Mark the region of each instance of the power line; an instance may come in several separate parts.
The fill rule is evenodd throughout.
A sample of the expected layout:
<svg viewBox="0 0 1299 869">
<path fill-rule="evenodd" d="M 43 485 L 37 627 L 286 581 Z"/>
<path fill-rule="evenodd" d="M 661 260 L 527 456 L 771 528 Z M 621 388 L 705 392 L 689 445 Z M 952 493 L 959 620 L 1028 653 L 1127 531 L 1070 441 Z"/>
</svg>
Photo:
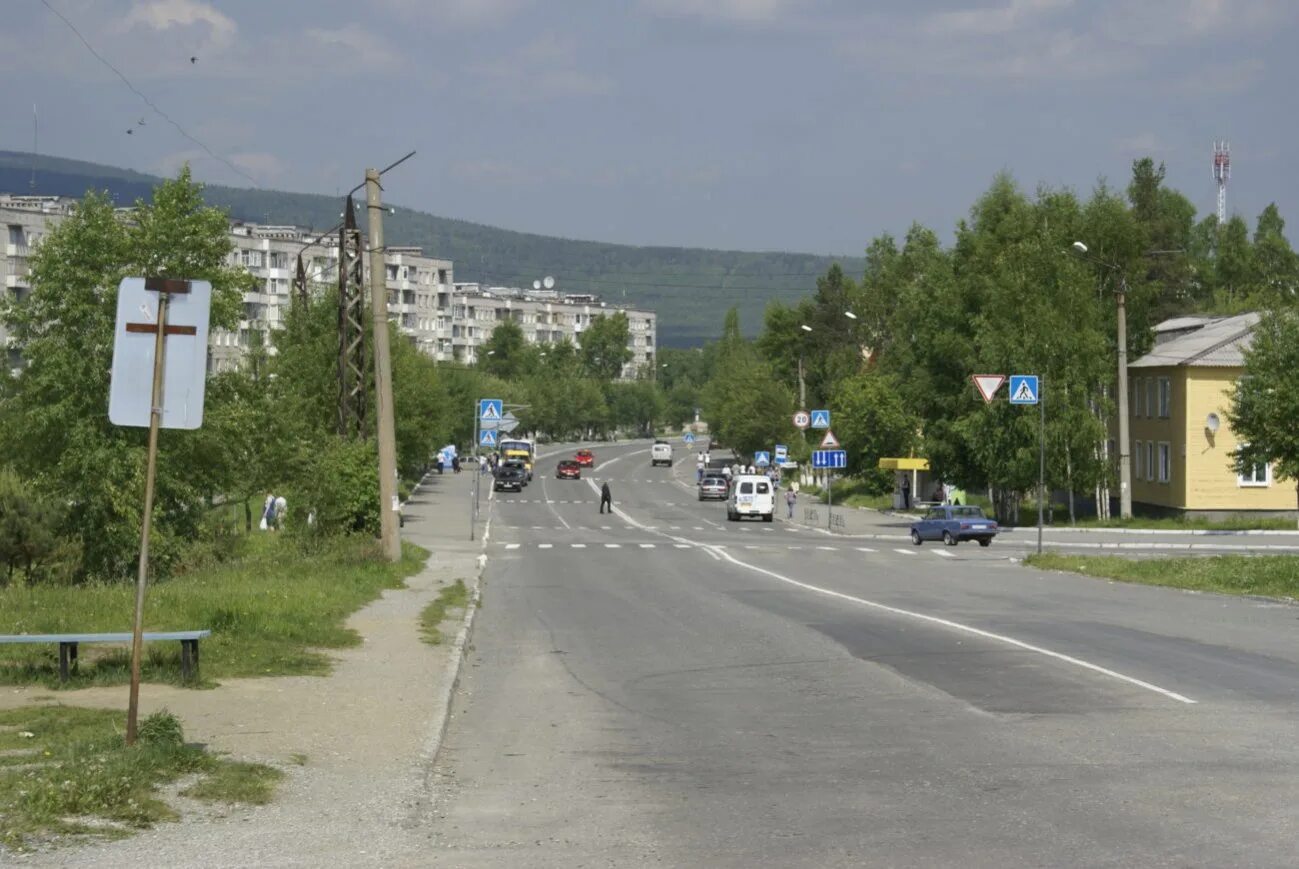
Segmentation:
<svg viewBox="0 0 1299 869">
<path fill-rule="evenodd" d="M 184 137 L 202 149 L 207 155 L 221 163 L 260 190 L 261 185 L 253 178 L 225 158 L 215 153 L 203 142 L 192 135 L 160 108 L 148 97 L 133 85 L 122 72 L 98 52 L 71 21 L 46 0 L 39 0 L 42 4 L 60 19 L 78 38 L 94 57 L 110 70 L 138 97 L 157 115 L 172 126 Z"/>
<path fill-rule="evenodd" d="M 590 278 L 564 278 L 565 282 L 572 281 L 583 284 L 612 288 L 623 284 L 639 288 L 678 289 L 701 289 L 719 291 L 735 291 L 747 294 L 748 292 L 809 294 L 815 291 L 813 286 L 791 287 L 751 286 L 741 285 L 726 286 L 720 283 L 697 284 L 648 282 L 640 281 L 621 281 Z M 523 276 L 516 274 L 511 275 L 489 272 L 479 272 L 485 277 L 481 280 L 505 283 L 517 282 L 523 280 Z M 463 271 L 470 271 L 472 267 L 466 266 Z"/>
</svg>

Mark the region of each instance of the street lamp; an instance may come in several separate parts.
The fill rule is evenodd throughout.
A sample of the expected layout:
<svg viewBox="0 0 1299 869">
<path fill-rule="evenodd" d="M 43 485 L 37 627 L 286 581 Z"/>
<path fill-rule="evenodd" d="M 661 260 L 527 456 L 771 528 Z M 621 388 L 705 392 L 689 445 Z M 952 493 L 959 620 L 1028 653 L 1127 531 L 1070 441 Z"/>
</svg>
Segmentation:
<svg viewBox="0 0 1299 869">
<path fill-rule="evenodd" d="M 854 320 L 854 321 L 858 319 L 857 315 L 851 311 L 845 311 L 844 314 L 848 319 Z"/>
<path fill-rule="evenodd" d="M 1112 270 L 1118 277 L 1118 285 L 1115 292 L 1116 305 L 1118 370 L 1117 388 L 1118 396 L 1118 434 L 1120 489 L 1120 514 L 1122 519 L 1130 519 L 1132 515 L 1132 486 L 1129 425 L 1126 316 L 1126 279 L 1122 270 L 1117 265 L 1087 256 L 1089 249 L 1081 240 L 1072 243 L 1073 250 L 1092 262 Z"/>
</svg>

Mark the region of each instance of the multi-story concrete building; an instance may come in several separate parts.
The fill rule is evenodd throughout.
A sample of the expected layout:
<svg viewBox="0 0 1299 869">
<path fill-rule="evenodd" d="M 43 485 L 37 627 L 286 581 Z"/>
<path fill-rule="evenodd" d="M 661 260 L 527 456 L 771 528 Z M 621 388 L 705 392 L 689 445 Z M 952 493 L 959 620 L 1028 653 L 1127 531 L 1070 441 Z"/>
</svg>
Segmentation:
<svg viewBox="0 0 1299 869">
<path fill-rule="evenodd" d="M 477 362 L 479 349 L 489 338 L 498 323 L 511 320 L 519 324 L 526 339 L 532 344 L 543 345 L 568 340 L 580 347 L 583 332 L 598 317 L 624 313 L 629 323 L 628 347 L 633 354 L 621 373 L 624 379 L 634 379 L 640 371 L 653 367 L 657 353 L 657 318 L 654 312 L 605 303 L 598 296 L 586 294 L 564 294 L 554 290 L 526 290 L 517 288 L 486 286 L 476 283 L 457 283 L 448 297 L 438 296 L 437 358 L 468 363 Z"/>
<path fill-rule="evenodd" d="M 596 317 L 622 312 L 628 317 L 630 358 L 621 375 L 629 380 L 656 363 L 657 318 L 653 312 L 608 304 L 593 295 L 455 283 L 452 261 L 426 256 L 418 246 L 388 246 L 385 258 L 389 318 L 419 350 L 439 360 L 472 364 L 478 360 L 478 348 L 487 341 L 497 324 L 511 319 L 519 324 L 530 344 L 551 344 L 567 339 L 580 347 L 582 334 Z M 285 326 L 292 300 L 292 288 L 298 254 L 302 255 L 309 284 L 336 284 L 339 256 L 336 234 L 323 237 L 303 228 L 234 222 L 231 227 L 231 264 L 245 268 L 254 278 L 257 286 L 244 294 L 242 316 L 235 330 L 212 329 L 209 340 L 209 372 L 214 373 L 237 368 L 253 348 L 265 347 L 273 353 L 268 336 Z M 3 269 L 5 291 L 13 298 L 22 299 L 29 290 L 27 253 L 54 225 L 70 214 L 76 199 L 0 194 L 0 223 L 6 224 L 7 240 Z M 369 258 L 363 255 L 364 273 L 368 288 Z M 17 351 L 10 348 L 10 366 L 18 365 Z"/>
</svg>

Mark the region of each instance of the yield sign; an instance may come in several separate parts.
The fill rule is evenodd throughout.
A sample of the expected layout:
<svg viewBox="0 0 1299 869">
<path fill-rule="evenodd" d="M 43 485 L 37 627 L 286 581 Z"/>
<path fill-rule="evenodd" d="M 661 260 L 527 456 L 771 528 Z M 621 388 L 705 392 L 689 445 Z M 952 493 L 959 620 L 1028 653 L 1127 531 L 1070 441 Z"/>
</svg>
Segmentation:
<svg viewBox="0 0 1299 869">
<path fill-rule="evenodd" d="M 994 396 L 1006 379 L 1005 375 L 993 374 L 974 374 L 971 378 L 979 391 L 985 402 L 991 402 Z"/>
<path fill-rule="evenodd" d="M 820 445 L 822 449 L 834 449 L 839 447 L 840 443 L 834 435 L 833 432 L 827 429 Z"/>
</svg>

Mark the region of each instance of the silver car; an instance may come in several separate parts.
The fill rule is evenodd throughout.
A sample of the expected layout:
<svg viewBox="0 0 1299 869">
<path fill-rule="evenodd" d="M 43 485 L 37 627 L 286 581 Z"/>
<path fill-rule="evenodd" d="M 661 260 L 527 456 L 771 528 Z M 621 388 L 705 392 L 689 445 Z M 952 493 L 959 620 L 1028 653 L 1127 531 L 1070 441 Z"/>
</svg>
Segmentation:
<svg viewBox="0 0 1299 869">
<path fill-rule="evenodd" d="M 705 475 L 698 486 L 698 500 L 702 501 L 710 499 L 726 500 L 729 494 L 729 483 L 723 475 Z"/>
</svg>

